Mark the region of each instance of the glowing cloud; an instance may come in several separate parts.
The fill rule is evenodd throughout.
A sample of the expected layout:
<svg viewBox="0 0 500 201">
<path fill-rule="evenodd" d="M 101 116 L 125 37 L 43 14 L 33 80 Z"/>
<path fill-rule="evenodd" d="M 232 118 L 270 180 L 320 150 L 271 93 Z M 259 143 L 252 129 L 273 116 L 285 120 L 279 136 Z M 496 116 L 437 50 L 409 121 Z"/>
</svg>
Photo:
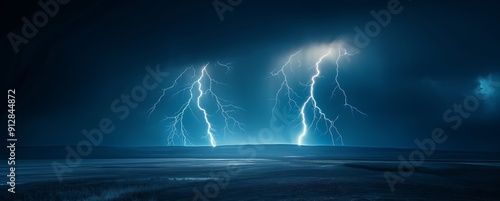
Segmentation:
<svg viewBox="0 0 500 201">
<path fill-rule="evenodd" d="M 495 91 L 495 87 L 499 84 L 495 82 L 494 82 L 491 73 L 488 78 L 479 77 L 478 79 L 479 85 L 476 90 L 477 93 L 482 95 L 486 97 L 490 97 L 490 96 L 494 95 Z"/>
</svg>

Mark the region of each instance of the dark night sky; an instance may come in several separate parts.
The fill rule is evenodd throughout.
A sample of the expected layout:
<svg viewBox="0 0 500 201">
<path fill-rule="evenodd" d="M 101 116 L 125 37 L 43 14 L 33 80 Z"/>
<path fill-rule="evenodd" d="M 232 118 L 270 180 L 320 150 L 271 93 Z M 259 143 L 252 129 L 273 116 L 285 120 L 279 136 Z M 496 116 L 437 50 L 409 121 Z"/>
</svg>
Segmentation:
<svg viewBox="0 0 500 201">
<path fill-rule="evenodd" d="M 61 6 L 59 12 L 26 44 L 19 45 L 20 52 L 15 54 L 6 35 L 10 32 L 21 34 L 22 16 L 32 17 L 40 8 L 35 1 L 1 1 L 1 62 L 4 73 L 3 90 L 15 87 L 17 94 L 16 110 L 19 145 L 57 145 L 76 144 L 84 138 L 80 130 L 96 128 L 103 117 L 110 117 L 116 127 L 115 131 L 105 136 L 102 145 L 123 146 L 165 145 L 165 126 L 160 120 L 166 113 L 156 112 L 148 119 L 147 111 L 161 94 L 161 88 L 168 86 L 183 69 L 191 65 L 199 67 L 206 63 L 220 61 L 232 64 L 233 69 L 226 75 L 223 70 L 213 70 L 214 77 L 226 83 L 220 93 L 244 109 L 237 117 L 246 124 L 245 132 L 219 140 L 223 144 L 246 142 L 247 136 L 254 136 L 262 129 L 268 127 L 275 83 L 266 76 L 292 53 L 300 49 L 341 40 L 353 45 L 354 27 L 363 27 L 374 19 L 369 12 L 387 9 L 387 1 L 332 1 L 302 0 L 272 1 L 244 1 L 231 12 L 224 13 L 224 21 L 220 21 L 211 1 L 160 1 L 140 2 L 107 1 L 91 2 L 73 1 Z M 478 88 L 478 77 L 492 75 L 500 82 L 500 3 L 493 0 L 485 0 L 472 2 L 401 0 L 402 12 L 392 16 L 391 23 L 348 63 L 343 62 L 342 81 L 352 103 L 368 114 L 368 119 L 345 111 L 337 124 L 344 137 L 345 146 L 415 147 L 414 139 L 429 138 L 434 127 L 445 127 L 449 139 L 437 147 L 442 149 L 499 151 L 500 89 L 474 111 L 455 132 L 449 129 L 452 124 L 443 121 L 442 114 L 456 103 L 460 104 Z M 147 73 L 144 67 L 157 65 L 170 74 L 158 88 L 148 92 L 147 97 L 122 121 L 109 108 L 113 101 L 139 84 Z M 328 104 L 333 77 L 326 74 L 318 96 L 321 103 Z M 190 125 L 194 144 L 209 145 L 200 133 L 205 127 L 191 119 Z M 297 128 L 291 128 L 276 134 L 274 143 L 294 143 Z M 161 109 L 172 112 L 179 106 L 180 98 L 163 101 Z M 329 138 L 310 133 L 310 144 L 328 144 Z M 333 113 L 334 107 L 327 106 L 328 113 Z"/>
</svg>

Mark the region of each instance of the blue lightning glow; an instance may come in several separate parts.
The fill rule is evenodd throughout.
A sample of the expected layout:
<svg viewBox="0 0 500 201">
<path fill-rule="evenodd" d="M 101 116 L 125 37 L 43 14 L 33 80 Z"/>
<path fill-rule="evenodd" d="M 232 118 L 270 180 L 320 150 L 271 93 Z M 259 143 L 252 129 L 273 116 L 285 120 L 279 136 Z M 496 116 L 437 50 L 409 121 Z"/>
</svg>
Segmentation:
<svg viewBox="0 0 500 201">
<path fill-rule="evenodd" d="M 157 101 L 148 111 L 148 117 L 150 117 L 152 113 L 156 108 L 159 103 L 160 103 L 162 99 L 166 94 L 167 91 L 172 89 L 173 88 L 178 85 L 178 83 L 179 79 L 183 77 L 189 69 L 193 71 L 193 77 L 194 75 L 194 68 L 192 67 L 188 67 L 175 79 L 172 85 L 162 90 L 162 94 Z"/>
<path fill-rule="evenodd" d="M 277 92 L 276 93 L 274 101 L 275 101 L 274 105 L 272 109 L 272 115 L 274 116 L 276 111 L 279 104 L 279 97 L 282 92 L 282 91 L 287 90 L 283 93 L 287 96 L 288 107 L 289 106 L 288 110 L 289 112 L 294 109 L 299 107 L 297 103 L 294 99 L 295 97 L 299 97 L 299 96 L 293 89 L 290 85 L 289 82 L 286 71 L 287 67 L 293 73 L 292 59 L 298 55 L 301 51 L 302 50 L 299 50 L 288 58 L 287 62 L 278 69 L 270 73 L 273 78 L 279 76 L 283 79 Z M 300 68 L 300 60 L 297 60 L 298 63 Z"/>
<path fill-rule="evenodd" d="M 314 96 L 314 89 L 316 81 L 316 78 L 320 76 L 321 72 L 319 67 L 321 63 L 324 58 L 331 54 L 331 48 L 327 53 L 320 57 L 320 59 L 316 62 L 315 67 L 316 72 L 311 78 L 310 86 L 309 95 L 305 102 L 303 104 L 300 110 L 300 114 L 302 121 L 302 131 L 299 135 L 298 140 L 297 142 L 299 146 L 303 144 L 303 139 L 306 135 L 309 128 L 314 124 L 312 123 L 308 126 L 306 120 L 306 118 L 305 109 L 309 102 L 311 102 L 313 107 L 313 123 L 317 118 L 316 114 L 319 113 L 321 119 L 322 118 L 323 119 L 328 128 L 328 130 L 331 135 L 331 129 L 334 128 L 337 130 L 335 126 L 335 121 L 330 119 L 326 117 L 326 115 L 317 104 L 316 100 Z M 340 139 L 342 139 L 341 136 Z M 334 140 L 333 143 L 335 142 Z"/>
<path fill-rule="evenodd" d="M 332 96 L 334 96 L 336 91 L 340 91 L 343 98 L 343 105 L 351 110 L 352 115 L 355 111 L 365 116 L 367 115 L 349 103 L 346 91 L 343 89 L 339 80 L 340 72 L 340 59 L 345 56 L 352 56 L 358 53 L 348 53 L 346 49 L 338 48 L 338 54 L 334 53 L 332 47 L 329 47 L 327 52 L 323 52 L 323 53 L 311 68 L 314 69 L 314 73 L 306 84 L 301 84 L 308 88 L 308 93 L 300 107 L 297 100 L 300 96 L 291 84 L 290 81 L 289 72 L 294 73 L 292 64 L 302 51 L 302 50 L 296 52 L 289 56 L 285 64 L 276 70 L 271 72 L 271 76 L 278 77 L 282 80 L 279 88 L 275 95 L 274 104 L 272 110 L 273 116 L 277 109 L 277 108 L 280 103 L 280 96 L 284 96 L 290 109 L 290 112 L 296 109 L 298 113 L 296 120 L 300 120 L 301 131 L 298 136 L 297 143 L 299 146 L 304 144 L 304 139 L 306 138 L 308 131 L 313 130 L 316 132 L 320 132 L 320 124 L 326 127 L 324 134 L 328 133 L 334 146 L 338 140 L 343 145 L 344 143 L 343 138 L 336 125 L 339 115 L 334 118 L 330 118 L 318 104 L 315 95 L 315 88 L 317 84 L 317 79 L 322 77 L 321 65 L 327 65 L 323 62 L 330 56 L 334 56 L 335 60 L 335 67 L 336 73 L 334 82 L 335 86 L 334 90 L 332 92 Z M 308 117 L 308 112 L 311 108 L 311 117 Z M 301 65 L 301 61 L 297 59 L 297 64 Z"/>
<path fill-rule="evenodd" d="M 201 98 L 203 95 L 202 85 L 201 81 L 206 73 L 206 68 L 208 64 L 203 67 L 202 72 L 199 78 L 195 83 L 199 84 L 198 85 L 199 97 L 198 95 L 197 102 L 197 106 L 203 113 L 205 122 L 207 125 L 207 134 L 210 139 L 210 142 L 213 147 L 217 146 L 212 132 L 213 130 L 211 122 L 209 121 L 207 112 L 201 105 Z M 191 95 L 192 97 L 192 92 Z"/>
<path fill-rule="evenodd" d="M 317 104 L 314 94 L 314 88 L 316 83 L 316 79 L 321 75 L 320 66 L 324 58 L 328 56 L 332 53 L 332 49 L 330 48 L 327 53 L 320 57 L 320 59 L 316 62 L 315 66 L 316 73 L 311 78 L 309 88 L 310 86 L 310 92 L 308 97 L 301 107 L 300 114 L 302 122 L 302 130 L 297 140 L 298 146 L 303 145 L 303 141 L 313 124 L 315 124 L 315 131 L 318 131 L 318 123 L 322 121 L 327 128 L 325 132 L 330 134 L 332 141 L 333 145 L 335 145 L 335 140 L 334 133 L 336 133 L 338 137 L 336 138 L 344 145 L 343 138 L 335 124 L 339 117 L 338 115 L 334 120 L 330 119 Z M 340 74 L 340 66 L 339 62 L 341 57 L 346 56 L 352 56 L 357 53 L 348 53 L 346 49 L 339 47 L 337 56 L 335 61 L 336 67 L 336 71 L 335 82 L 336 86 L 332 92 L 332 96 L 334 95 L 336 90 L 340 90 L 344 98 L 344 106 L 349 107 L 352 114 L 355 111 L 365 116 L 367 115 L 361 111 L 357 108 L 348 103 L 347 95 L 344 89 L 342 88 L 338 78 Z M 305 110 L 309 102 L 312 103 L 313 111 L 313 117 L 311 122 L 309 126 L 308 126 L 306 118 Z"/>
<path fill-rule="evenodd" d="M 226 75 L 231 69 L 232 71 L 231 63 L 229 63 L 223 64 L 218 61 L 217 62 L 218 65 L 226 68 Z"/>
<path fill-rule="evenodd" d="M 340 74 L 339 67 L 340 69 L 339 60 L 344 56 L 352 56 L 358 53 L 348 53 L 347 50 L 340 47 L 339 47 L 338 51 L 338 55 L 336 59 L 336 73 L 335 80 L 336 86 L 332 92 L 332 95 L 335 95 L 334 94 L 337 89 L 341 91 L 344 97 L 344 106 L 348 107 L 351 109 L 351 113 L 355 113 L 353 112 L 355 111 L 365 116 L 368 116 L 357 108 L 348 103 L 347 96 L 347 95 L 344 89 L 342 88 L 338 79 Z"/>
<path fill-rule="evenodd" d="M 237 128 L 243 130 L 242 126 L 245 125 L 233 117 L 233 113 L 243 109 L 234 105 L 230 101 L 220 98 L 213 90 L 213 85 L 222 84 L 211 77 L 207 70 L 208 64 L 207 64 L 202 67 L 199 77 L 193 82 L 174 94 L 174 96 L 182 92 L 189 91 L 189 97 L 187 101 L 183 103 L 178 111 L 172 116 L 168 116 L 163 119 L 163 121 L 169 121 L 167 140 L 167 145 L 175 145 L 174 139 L 177 137 L 181 138 L 184 146 L 190 144 L 188 132 L 184 124 L 184 116 L 188 108 L 193 114 L 196 117 L 190 105 L 194 100 L 196 103 L 196 108 L 202 112 L 204 123 L 207 126 L 206 135 L 209 139 L 211 146 L 215 147 L 217 144 L 215 138 L 216 131 L 210 118 L 212 114 L 220 113 L 224 120 L 225 124 L 223 128 L 224 134 L 228 132 L 233 133 L 233 129 Z M 173 84 L 163 90 L 162 94 L 154 105 L 148 110 L 150 115 L 156 108 L 166 94 L 166 92 L 177 86 L 179 81 L 188 71 L 193 71 L 193 78 L 196 73 L 195 69 L 192 67 L 188 67 L 175 79 Z M 210 115 L 206 108 L 202 106 L 204 97 L 207 96 L 215 100 L 217 110 Z M 203 81 L 208 82 L 208 86 L 204 88 Z M 218 63 L 220 65 L 229 69 L 230 66 Z M 195 93 L 198 93 L 197 97 L 195 99 Z"/>
</svg>

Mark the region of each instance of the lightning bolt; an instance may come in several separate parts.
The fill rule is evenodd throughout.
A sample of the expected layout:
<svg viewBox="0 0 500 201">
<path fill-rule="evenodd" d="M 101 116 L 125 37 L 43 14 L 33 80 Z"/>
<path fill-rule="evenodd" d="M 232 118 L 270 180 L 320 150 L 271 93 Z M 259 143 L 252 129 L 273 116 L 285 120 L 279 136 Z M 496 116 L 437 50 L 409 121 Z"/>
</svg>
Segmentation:
<svg viewBox="0 0 500 201">
<path fill-rule="evenodd" d="M 223 126 L 224 135 L 227 133 L 234 133 L 233 129 L 237 128 L 243 130 L 244 124 L 233 117 L 234 113 L 243 109 L 234 105 L 230 101 L 220 98 L 213 90 L 213 86 L 219 84 L 224 84 L 217 81 L 208 73 L 207 68 L 209 64 L 208 63 L 201 68 L 200 74 L 195 81 L 187 85 L 183 88 L 175 93 L 174 96 L 180 93 L 189 92 L 189 97 L 174 114 L 175 115 L 166 117 L 161 121 L 168 121 L 171 123 L 167 127 L 168 132 L 167 137 L 167 145 L 175 145 L 174 139 L 178 137 L 181 138 L 184 146 L 191 144 L 189 140 L 188 130 L 184 124 L 184 117 L 189 108 L 194 117 L 197 118 L 191 106 L 194 101 L 197 109 L 201 111 L 206 129 L 206 137 L 208 137 L 211 146 L 215 147 L 217 144 L 215 138 L 215 134 L 217 132 L 210 118 L 213 115 L 218 113 L 224 118 L 224 128 Z M 162 90 L 162 94 L 155 103 L 148 111 L 150 116 L 152 112 L 154 112 L 157 106 L 162 100 L 168 91 L 174 88 L 178 85 L 180 79 L 189 71 L 193 72 L 192 78 L 196 76 L 196 70 L 192 67 L 188 67 L 175 79 L 172 85 Z M 217 110 L 210 114 L 207 109 L 203 105 L 206 96 L 213 99 Z M 229 66 L 221 64 L 218 61 L 218 64 L 225 67 L 229 70 Z M 207 83 L 207 87 L 203 85 Z"/>
<path fill-rule="evenodd" d="M 302 120 L 302 130 L 298 138 L 297 142 L 299 146 L 303 144 L 303 140 L 306 136 L 308 131 L 316 121 L 316 130 L 318 130 L 318 123 L 322 121 L 325 125 L 327 127 L 327 131 L 324 133 L 329 133 L 331 137 L 333 145 L 335 145 L 335 139 L 333 133 L 336 133 L 338 137 L 336 138 L 344 145 L 343 138 L 335 124 L 339 117 L 338 116 L 333 120 L 327 117 L 323 111 L 317 104 L 314 94 L 314 89 L 316 82 L 316 78 L 321 75 L 320 66 L 324 58 L 328 56 L 332 53 L 332 49 L 330 48 L 327 53 L 322 56 L 318 60 L 315 65 L 316 74 L 311 77 L 309 88 L 309 96 L 303 104 L 300 111 L 300 115 Z M 335 61 L 336 67 L 336 71 L 335 82 L 336 86 L 332 92 L 332 97 L 337 89 L 341 91 L 344 98 L 344 106 L 350 108 L 352 114 L 355 111 L 367 117 L 367 115 L 361 111 L 357 108 L 348 103 L 347 95 L 345 91 L 341 86 L 339 81 L 340 69 L 339 71 L 340 66 L 339 62 L 341 57 L 346 56 L 352 56 L 358 53 L 348 53 L 346 49 L 339 47 L 337 56 Z M 313 118 L 311 123 L 308 127 L 306 119 L 305 109 L 310 102 L 313 108 Z"/>
<path fill-rule="evenodd" d="M 361 111 L 356 107 L 355 107 L 348 103 L 347 96 L 347 95 L 344 89 L 342 88 L 338 79 L 340 74 L 339 67 L 340 69 L 339 61 L 342 56 L 352 56 L 358 53 L 348 53 L 346 49 L 343 49 L 339 47 L 338 51 L 338 55 L 336 59 L 336 73 L 335 80 L 336 86 L 332 92 L 332 97 L 335 93 L 335 92 L 337 89 L 341 91 L 343 95 L 344 99 L 344 106 L 349 107 L 351 110 L 352 115 L 354 112 L 355 111 L 365 116 L 367 116 L 368 115 Z"/>
<path fill-rule="evenodd" d="M 301 125 L 302 123 L 302 130 L 298 138 L 298 142 L 297 142 L 299 146 L 303 144 L 303 139 L 306 135 L 308 130 L 314 124 L 312 123 L 308 126 L 306 121 L 306 117 L 305 110 L 307 105 L 311 102 L 313 107 L 313 118 L 312 122 L 318 123 L 322 118 L 327 128 L 328 131 L 332 137 L 333 143 L 335 143 L 335 140 L 333 140 L 332 129 L 338 130 L 335 126 L 335 123 L 338 117 L 334 120 L 329 119 L 319 106 L 317 104 L 314 94 L 314 89 L 316 82 L 316 78 L 320 76 L 321 72 L 320 69 L 320 65 L 323 59 L 331 54 L 331 47 L 327 53 L 320 57 L 319 59 L 315 64 L 315 69 L 316 73 L 311 77 L 309 92 L 309 96 L 303 104 L 300 110 L 300 115 L 302 120 Z M 316 117 L 318 113 L 320 118 Z M 337 132 L 339 136 L 341 135 Z"/>
<path fill-rule="evenodd" d="M 333 121 L 327 117 L 323 111 L 317 104 L 314 94 L 314 89 L 316 82 L 316 78 L 321 76 L 320 65 L 324 58 L 328 56 L 332 53 L 332 49 L 330 48 L 327 53 L 320 57 L 320 59 L 316 62 L 315 67 L 316 73 L 311 77 L 310 86 L 310 92 L 308 97 L 302 106 L 300 111 L 300 115 L 302 120 L 302 130 L 298 138 L 297 142 L 299 146 L 303 144 L 303 140 L 306 136 L 308 131 L 312 126 L 315 121 L 316 129 L 317 130 L 319 122 L 323 121 L 328 130 L 324 133 L 329 133 L 331 137 L 333 145 L 335 145 L 335 139 L 333 134 L 334 132 L 338 135 L 337 139 L 344 145 L 343 138 L 335 124 L 339 117 L 338 115 Z M 361 111 L 357 108 L 348 103 L 346 91 L 341 87 L 338 77 L 339 79 L 340 72 L 339 67 L 340 69 L 339 61 L 342 56 L 352 56 L 358 53 L 348 53 L 346 49 L 339 47 L 337 56 L 335 61 L 336 67 L 336 71 L 335 82 L 336 86 L 332 92 L 332 97 L 337 89 L 341 91 L 343 95 L 344 99 L 344 106 L 351 108 L 351 113 L 354 113 L 354 111 L 366 116 L 366 114 Z M 313 109 L 313 118 L 311 123 L 308 127 L 306 120 L 305 107 L 311 102 Z"/>
<path fill-rule="evenodd" d="M 227 75 L 229 71 L 232 70 L 231 63 L 224 64 L 219 62 L 218 60 L 217 63 L 218 65 L 226 68 L 226 73 Z"/>
<path fill-rule="evenodd" d="M 200 77 L 199 78 L 195 83 L 197 83 L 198 87 L 199 94 L 196 103 L 197 101 L 197 105 L 198 109 L 202 111 L 203 113 L 204 118 L 205 122 L 207 125 L 207 134 L 210 140 L 211 145 L 215 148 L 216 144 L 213 133 L 211 133 L 215 130 L 212 128 L 212 124 L 209 120 L 207 112 L 201 105 L 201 99 L 203 95 L 202 85 L 201 81 L 206 73 L 208 77 L 208 75 L 206 69 L 206 68 L 208 64 L 202 68 L 202 72 Z M 210 88 L 212 82 L 210 80 Z M 192 98 L 192 94 L 191 92 L 191 96 Z"/>
<path fill-rule="evenodd" d="M 178 81 L 186 74 L 188 70 L 192 70 L 193 72 L 193 77 L 194 75 L 194 69 L 192 66 L 187 68 L 174 80 L 173 84 L 168 87 L 163 89 L 162 92 L 162 94 L 154 104 L 148 111 L 148 116 L 149 118 L 156 108 L 157 106 L 161 101 L 164 96 L 165 96 L 167 91 L 173 88 L 178 85 Z"/>
<path fill-rule="evenodd" d="M 292 59 L 298 55 L 301 51 L 302 50 L 300 50 L 289 56 L 287 62 L 278 69 L 270 73 L 270 76 L 275 77 L 281 77 L 282 81 L 278 90 L 275 95 L 274 104 L 274 105 L 271 112 L 273 117 L 275 116 L 275 113 L 280 102 L 279 99 L 280 94 L 284 93 L 287 97 L 288 101 L 287 101 L 289 108 L 289 112 L 295 108 L 299 108 L 298 104 L 297 103 L 294 99 L 296 97 L 300 97 L 293 89 L 290 85 L 290 82 L 287 76 L 287 72 L 286 70 L 288 69 L 293 73 Z M 301 64 L 300 61 L 301 60 L 297 60 L 298 64 L 299 62 L 299 68 Z"/>
<path fill-rule="evenodd" d="M 315 88 L 317 84 L 317 79 L 322 76 L 321 67 L 324 61 L 327 57 L 332 56 L 335 58 L 335 68 L 336 72 L 335 79 L 335 87 L 332 93 L 332 97 L 338 89 L 343 96 L 343 105 L 351 110 L 352 113 L 356 112 L 366 116 L 367 115 L 349 103 L 346 91 L 342 87 L 339 80 L 340 70 L 340 59 L 344 56 L 352 56 L 358 53 L 348 53 L 346 49 L 340 48 L 338 50 L 338 54 L 333 53 L 332 48 L 329 48 L 315 63 L 311 68 L 315 70 L 315 72 L 310 78 L 307 84 L 300 84 L 306 87 L 308 92 L 305 101 L 299 106 L 297 99 L 301 97 L 299 95 L 290 84 L 290 78 L 286 76 L 290 72 L 294 73 L 292 63 L 299 53 L 301 53 L 301 49 L 289 56 L 285 64 L 279 68 L 270 73 L 272 77 L 280 77 L 282 80 L 279 88 L 275 95 L 275 101 L 272 110 L 273 116 L 280 102 L 279 99 L 281 95 L 285 95 L 290 110 L 297 108 L 298 114 L 296 120 L 300 120 L 301 131 L 298 136 L 297 143 L 299 146 L 304 144 L 304 140 L 308 132 L 314 127 L 313 131 L 319 131 L 320 125 L 324 125 L 327 129 L 322 133 L 330 135 L 333 145 L 339 140 L 343 146 L 343 138 L 336 125 L 339 115 L 334 118 L 330 118 L 318 104 L 315 95 Z M 308 117 L 308 111 L 311 111 L 311 117 Z M 299 65 L 301 65 L 300 60 L 298 60 Z"/>
</svg>

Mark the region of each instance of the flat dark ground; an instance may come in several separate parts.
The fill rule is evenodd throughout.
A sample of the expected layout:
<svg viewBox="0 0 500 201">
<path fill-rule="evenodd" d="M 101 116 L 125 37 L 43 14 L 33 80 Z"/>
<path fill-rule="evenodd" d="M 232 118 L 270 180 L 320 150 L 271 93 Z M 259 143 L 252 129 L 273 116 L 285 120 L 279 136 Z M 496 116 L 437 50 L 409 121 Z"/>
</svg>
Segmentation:
<svg viewBox="0 0 500 201">
<path fill-rule="evenodd" d="M 64 157 L 67 152 L 64 147 L 22 147 L 18 148 L 17 175 L 16 195 L 7 194 L 7 186 L 3 185 L 0 200 L 194 200 L 197 191 L 204 195 L 206 200 L 500 200 L 500 158 L 499 153 L 442 151 L 437 151 L 425 159 L 404 182 L 396 184 L 394 193 L 389 187 L 384 176 L 384 171 L 398 174 L 399 154 L 406 158 L 412 150 L 406 149 L 365 148 L 353 147 L 301 147 L 289 145 L 246 145 L 244 146 L 198 147 L 164 147 L 130 148 L 94 147 L 94 151 L 69 173 L 65 174 L 62 183 L 58 181 L 51 165 L 55 160 L 64 164 Z M 209 190 L 208 194 L 204 194 L 205 189 Z M 2 169 L 6 175 L 6 169 Z"/>
</svg>

